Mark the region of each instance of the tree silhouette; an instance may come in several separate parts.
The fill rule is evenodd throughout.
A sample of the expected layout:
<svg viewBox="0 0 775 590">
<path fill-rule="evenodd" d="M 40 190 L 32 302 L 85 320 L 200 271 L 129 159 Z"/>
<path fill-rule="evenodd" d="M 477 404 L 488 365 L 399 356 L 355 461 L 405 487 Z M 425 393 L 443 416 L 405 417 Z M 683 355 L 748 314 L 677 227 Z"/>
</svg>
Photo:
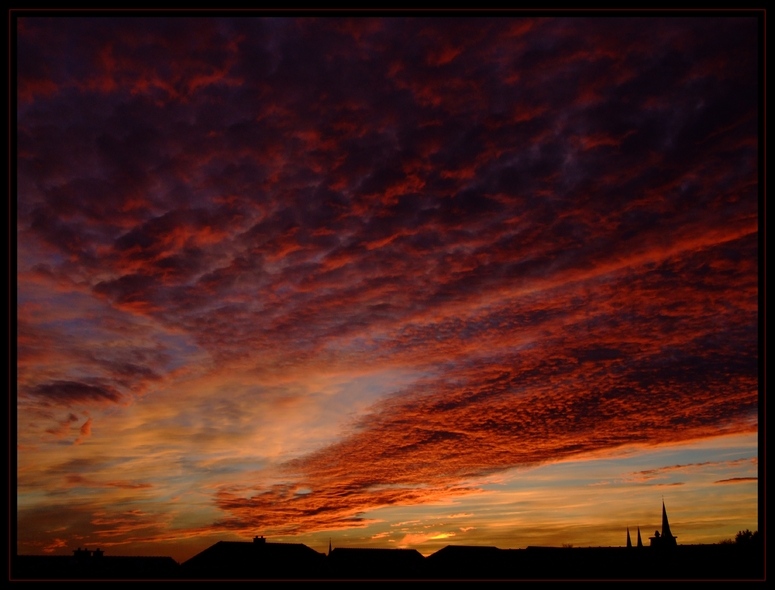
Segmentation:
<svg viewBox="0 0 775 590">
<path fill-rule="evenodd" d="M 760 541 L 759 531 L 752 532 L 747 529 L 738 532 L 735 537 L 735 542 L 736 544 L 749 546 Z"/>
</svg>

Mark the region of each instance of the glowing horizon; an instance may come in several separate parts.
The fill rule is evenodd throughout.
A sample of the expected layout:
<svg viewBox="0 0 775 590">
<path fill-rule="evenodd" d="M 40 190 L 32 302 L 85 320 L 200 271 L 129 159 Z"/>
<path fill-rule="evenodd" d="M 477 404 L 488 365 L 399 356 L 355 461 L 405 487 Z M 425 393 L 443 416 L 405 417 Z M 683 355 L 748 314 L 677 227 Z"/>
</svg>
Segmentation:
<svg viewBox="0 0 775 590">
<path fill-rule="evenodd" d="M 312 546 L 409 547 L 427 555 L 448 544 L 624 546 L 627 526 L 646 540 L 660 524 L 663 496 L 678 543 L 717 542 L 759 525 L 759 20 L 755 12 L 739 15 L 576 17 L 411 18 L 236 16 L 230 18 L 19 16 L 16 23 L 17 509 L 19 553 L 69 554 L 77 546 L 101 547 L 108 554 L 169 555 L 182 562 L 219 540 L 251 540 L 255 535 Z"/>
</svg>

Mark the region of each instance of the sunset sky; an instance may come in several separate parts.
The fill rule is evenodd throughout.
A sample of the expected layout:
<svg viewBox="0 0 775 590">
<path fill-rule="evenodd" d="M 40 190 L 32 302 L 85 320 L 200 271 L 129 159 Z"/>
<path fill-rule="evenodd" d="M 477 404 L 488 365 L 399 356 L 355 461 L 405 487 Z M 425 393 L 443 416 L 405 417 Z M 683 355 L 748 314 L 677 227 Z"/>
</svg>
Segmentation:
<svg viewBox="0 0 775 590">
<path fill-rule="evenodd" d="M 663 498 L 678 544 L 719 542 L 744 529 L 759 530 L 760 244 L 761 12 L 684 14 L 358 15 L 200 14 L 87 17 L 74 13 L 23 14 L 11 20 L 15 105 L 16 370 L 15 409 L 18 553 L 69 554 L 77 547 L 102 548 L 106 555 L 169 555 L 181 562 L 220 540 L 251 540 L 255 535 L 313 547 L 410 547 L 427 555 L 451 543 L 519 548 L 530 545 L 619 546 L 640 527 L 645 543 L 660 525 Z"/>
</svg>

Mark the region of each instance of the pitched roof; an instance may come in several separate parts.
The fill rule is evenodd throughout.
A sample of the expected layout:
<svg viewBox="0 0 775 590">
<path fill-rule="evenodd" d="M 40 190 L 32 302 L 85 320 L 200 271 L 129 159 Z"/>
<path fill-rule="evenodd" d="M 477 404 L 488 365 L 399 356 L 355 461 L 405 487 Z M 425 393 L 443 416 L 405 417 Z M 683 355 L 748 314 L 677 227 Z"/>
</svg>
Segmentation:
<svg viewBox="0 0 775 590">
<path fill-rule="evenodd" d="M 303 544 L 284 543 L 220 541 L 181 564 L 184 574 L 222 578 L 241 578 L 258 579 L 267 577 L 286 576 L 290 572 L 301 577 L 315 575 L 321 571 L 326 556 Z"/>
<path fill-rule="evenodd" d="M 415 549 L 352 548 L 334 548 L 327 559 L 327 569 L 332 576 L 382 578 L 411 577 L 421 573 L 426 559 Z"/>
<path fill-rule="evenodd" d="M 425 558 L 431 562 L 452 561 L 463 558 L 468 559 L 480 559 L 489 557 L 492 558 L 502 555 L 503 550 L 494 546 L 476 546 L 454 545 L 448 545 Z"/>
<path fill-rule="evenodd" d="M 373 548 L 338 548 L 333 549 L 329 556 L 329 560 L 345 562 L 356 561 L 363 563 L 364 561 L 378 563 L 421 563 L 425 558 L 416 549 L 409 549 Z"/>
</svg>

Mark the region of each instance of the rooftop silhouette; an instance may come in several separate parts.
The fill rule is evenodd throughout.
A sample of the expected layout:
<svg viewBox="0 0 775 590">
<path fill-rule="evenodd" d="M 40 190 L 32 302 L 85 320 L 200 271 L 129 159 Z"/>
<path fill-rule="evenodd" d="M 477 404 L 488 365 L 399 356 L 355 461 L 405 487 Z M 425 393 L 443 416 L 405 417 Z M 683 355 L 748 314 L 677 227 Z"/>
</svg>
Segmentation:
<svg viewBox="0 0 775 590">
<path fill-rule="evenodd" d="M 654 536 L 649 546 L 643 546 L 638 525 L 637 545 L 633 547 L 628 526 L 625 547 L 545 547 L 529 546 L 523 549 L 503 549 L 492 546 L 449 545 L 426 557 L 414 549 L 334 547 L 330 539 L 327 553 L 318 552 L 303 544 L 270 542 L 262 536 L 255 536 L 252 542 L 219 541 L 180 564 L 169 557 L 109 556 L 99 549 L 76 548 L 71 556 L 17 555 L 12 562 L 11 580 L 125 579 L 194 580 L 285 580 L 422 579 L 579 580 L 589 579 L 612 580 L 702 579 L 707 580 L 758 580 L 764 577 L 763 545 L 759 534 L 738 535 L 738 542 L 701 545 L 678 545 L 671 531 L 663 501 L 662 533 Z"/>
</svg>

